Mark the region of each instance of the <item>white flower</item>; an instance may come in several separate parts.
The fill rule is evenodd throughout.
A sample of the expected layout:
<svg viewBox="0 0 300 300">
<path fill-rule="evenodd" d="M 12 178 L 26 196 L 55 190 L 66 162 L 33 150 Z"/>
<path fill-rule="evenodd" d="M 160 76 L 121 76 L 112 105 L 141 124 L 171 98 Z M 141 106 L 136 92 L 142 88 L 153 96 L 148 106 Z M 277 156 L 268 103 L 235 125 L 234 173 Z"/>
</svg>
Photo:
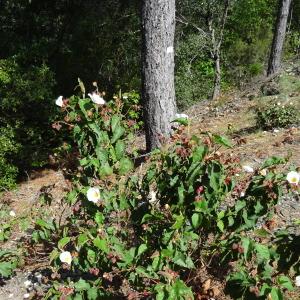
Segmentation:
<svg viewBox="0 0 300 300">
<path fill-rule="evenodd" d="M 176 114 L 175 117 L 176 119 L 183 118 L 189 119 L 189 116 L 185 114 Z"/>
<path fill-rule="evenodd" d="M 100 199 L 100 192 L 98 188 L 89 188 L 89 190 L 87 192 L 87 196 L 88 200 L 94 203 L 97 203 Z"/>
<path fill-rule="evenodd" d="M 9 213 L 9 214 L 11 217 L 15 217 L 16 215 L 16 214 L 12 209 Z"/>
<path fill-rule="evenodd" d="M 24 294 L 23 297 L 24 299 L 28 299 L 30 296 L 30 294 L 28 293 Z"/>
<path fill-rule="evenodd" d="M 246 165 L 242 167 L 245 172 L 250 173 L 254 172 L 254 169 L 250 166 Z"/>
<path fill-rule="evenodd" d="M 298 185 L 300 179 L 300 175 L 299 173 L 295 171 L 292 171 L 288 173 L 286 178 L 289 183 L 294 185 Z"/>
<path fill-rule="evenodd" d="M 92 94 L 89 93 L 88 95 L 94 103 L 101 105 L 104 105 L 106 103 L 104 99 L 99 95 L 97 93 L 93 92 Z"/>
<path fill-rule="evenodd" d="M 70 252 L 68 251 L 64 251 L 66 252 L 62 252 L 59 257 L 61 262 L 66 263 L 70 265 L 72 261 L 72 257 Z"/>
<path fill-rule="evenodd" d="M 245 192 L 241 192 L 240 195 L 240 197 L 244 197 L 245 196 Z"/>
<path fill-rule="evenodd" d="M 295 285 L 298 287 L 300 287 L 300 275 L 298 275 L 297 277 L 296 275 L 295 281 Z"/>
<path fill-rule="evenodd" d="M 277 105 L 280 106 L 282 104 L 279 102 L 277 102 Z"/>
<path fill-rule="evenodd" d="M 121 97 L 126 100 L 127 99 L 129 98 L 127 97 L 129 96 L 125 95 Z"/>
<path fill-rule="evenodd" d="M 278 133 L 280 131 L 278 129 L 274 129 L 273 131 L 274 133 Z"/>
<path fill-rule="evenodd" d="M 55 101 L 55 104 L 60 107 L 63 107 L 63 96 L 59 96 Z"/>
</svg>

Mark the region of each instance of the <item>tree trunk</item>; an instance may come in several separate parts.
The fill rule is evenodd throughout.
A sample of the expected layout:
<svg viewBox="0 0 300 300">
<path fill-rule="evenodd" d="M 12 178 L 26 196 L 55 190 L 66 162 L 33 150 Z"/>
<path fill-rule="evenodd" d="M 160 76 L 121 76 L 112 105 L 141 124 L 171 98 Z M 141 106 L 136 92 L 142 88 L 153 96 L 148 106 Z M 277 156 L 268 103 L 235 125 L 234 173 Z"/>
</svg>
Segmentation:
<svg viewBox="0 0 300 300">
<path fill-rule="evenodd" d="M 217 99 L 220 95 L 221 85 L 221 73 L 220 60 L 220 56 L 219 52 L 217 52 L 214 57 L 214 64 L 215 72 L 214 85 L 214 89 L 212 98 L 213 100 Z"/>
<path fill-rule="evenodd" d="M 161 146 L 161 136 L 168 136 L 171 132 L 171 126 L 170 122 L 175 116 L 176 110 L 174 80 L 174 46 L 175 24 L 175 0 L 143 0 L 142 5 L 142 32 L 143 36 L 142 43 L 142 94 L 144 114 L 147 152 Z"/>
<path fill-rule="evenodd" d="M 290 7 L 292 0 L 281 0 L 279 7 L 275 30 L 273 40 L 270 56 L 269 61 L 267 75 L 269 76 L 275 74 L 280 70 L 281 60 L 282 51 L 286 33 L 287 23 Z"/>
</svg>

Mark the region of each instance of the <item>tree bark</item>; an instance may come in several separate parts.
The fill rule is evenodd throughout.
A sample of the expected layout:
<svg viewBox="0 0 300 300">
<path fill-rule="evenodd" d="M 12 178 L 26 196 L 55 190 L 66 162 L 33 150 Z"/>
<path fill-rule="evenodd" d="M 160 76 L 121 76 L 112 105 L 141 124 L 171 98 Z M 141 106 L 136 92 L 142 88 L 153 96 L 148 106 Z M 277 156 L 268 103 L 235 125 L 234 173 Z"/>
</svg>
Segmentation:
<svg viewBox="0 0 300 300">
<path fill-rule="evenodd" d="M 221 86 L 221 73 L 220 58 L 220 54 L 218 50 L 215 54 L 214 61 L 215 76 L 214 81 L 214 87 L 212 99 L 214 100 L 218 98 L 220 96 Z"/>
<path fill-rule="evenodd" d="M 270 56 L 269 61 L 267 73 L 268 76 L 275 74 L 280 70 L 281 62 L 282 51 L 286 33 L 287 23 L 290 8 L 292 0 L 281 0 L 278 11 L 275 30 L 273 40 Z"/>
<path fill-rule="evenodd" d="M 175 24 L 175 0 L 143 0 L 142 5 L 142 99 L 143 103 L 145 127 L 147 152 L 161 146 L 161 136 L 167 137 L 171 132 L 171 126 L 170 122 L 175 118 L 176 109 L 174 79 L 174 46 Z"/>
</svg>

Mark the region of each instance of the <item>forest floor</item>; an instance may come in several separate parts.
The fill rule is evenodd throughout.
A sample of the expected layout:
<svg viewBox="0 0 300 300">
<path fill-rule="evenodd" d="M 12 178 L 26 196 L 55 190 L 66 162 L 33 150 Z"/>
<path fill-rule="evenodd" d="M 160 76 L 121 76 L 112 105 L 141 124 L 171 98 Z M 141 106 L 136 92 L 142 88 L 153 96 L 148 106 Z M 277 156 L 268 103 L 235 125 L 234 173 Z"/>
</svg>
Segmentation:
<svg viewBox="0 0 300 300">
<path fill-rule="evenodd" d="M 296 109 L 300 110 L 300 67 L 295 65 L 289 65 L 285 72 L 275 80 L 256 83 L 242 92 L 233 92 L 223 96 L 215 102 L 204 101 L 188 109 L 185 113 L 189 115 L 191 119 L 190 133 L 197 135 L 203 130 L 226 135 L 232 139 L 235 148 L 225 151 L 231 151 L 240 158 L 243 165 L 249 165 L 256 169 L 266 158 L 272 156 L 286 157 L 291 154 L 290 163 L 300 168 L 300 127 L 292 127 L 284 129 L 275 128 L 269 131 L 263 131 L 256 127 L 255 108 L 268 102 L 279 102 L 283 105 L 292 102 Z M 68 181 L 64 178 L 62 170 L 49 170 L 31 172 L 26 181 L 19 184 L 16 190 L 3 193 L 0 197 L 0 208 L 4 205 L 10 210 L 14 211 L 19 222 L 15 224 L 11 238 L 1 248 L 21 248 L 24 240 L 31 235 L 34 220 L 45 215 L 59 218 L 61 222 L 70 212 L 62 200 L 68 189 Z M 0 281 L 0 300 L 12 299 L 19 300 L 29 297 L 32 290 L 40 290 L 46 283 L 42 283 L 45 270 L 49 267 L 47 257 L 37 249 L 25 249 L 28 255 L 14 277 L 6 281 Z M 278 227 L 295 219 L 300 219 L 300 199 L 288 199 L 280 206 L 277 223 Z M 215 278 L 210 278 L 208 274 L 204 274 L 206 270 L 199 270 L 203 273 L 200 278 L 202 282 L 212 279 L 211 285 L 215 286 L 219 291 L 219 295 L 215 295 L 214 299 L 219 300 L 232 299 L 223 293 L 224 283 Z M 271 90 L 266 94 L 273 94 L 275 81 L 277 92 L 272 95 L 264 95 L 261 90 Z M 289 295 L 287 299 L 299 299 L 298 295 Z M 142 137 L 139 137 L 137 143 L 143 145 Z M 27 280 L 31 282 L 30 287 L 23 283 Z"/>
</svg>

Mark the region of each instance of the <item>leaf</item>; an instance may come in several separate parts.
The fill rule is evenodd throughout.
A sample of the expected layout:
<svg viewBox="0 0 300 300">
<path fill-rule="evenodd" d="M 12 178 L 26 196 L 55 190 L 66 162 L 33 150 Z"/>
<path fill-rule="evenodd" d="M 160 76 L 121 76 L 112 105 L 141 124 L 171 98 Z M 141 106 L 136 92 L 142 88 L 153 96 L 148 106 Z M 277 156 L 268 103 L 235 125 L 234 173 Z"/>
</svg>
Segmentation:
<svg viewBox="0 0 300 300">
<path fill-rule="evenodd" d="M 101 164 L 107 163 L 108 161 L 108 153 L 106 149 L 105 151 L 105 149 L 101 147 L 97 147 L 95 150 L 96 154 L 98 159 L 100 160 Z"/>
<path fill-rule="evenodd" d="M 110 252 L 109 251 L 109 248 L 108 248 L 106 240 L 102 239 L 101 239 L 98 237 L 96 237 L 93 242 L 94 245 L 99 249 L 106 253 Z"/>
<path fill-rule="evenodd" d="M 125 152 L 125 143 L 123 141 L 119 140 L 118 140 L 115 146 L 115 150 L 116 158 L 119 160 L 124 156 Z"/>
<path fill-rule="evenodd" d="M 119 173 L 120 175 L 124 175 L 131 171 L 132 170 L 134 166 L 132 161 L 128 158 L 124 157 L 125 158 L 120 159 L 119 164 Z"/>
<path fill-rule="evenodd" d="M 9 277 L 11 276 L 13 271 L 15 267 L 15 265 L 10 262 L 0 262 L 0 275 L 4 277 Z"/>
<path fill-rule="evenodd" d="M 248 238 L 244 237 L 240 240 L 242 241 L 242 246 L 244 250 L 244 259 L 246 260 L 248 259 L 250 250 L 252 246 L 251 240 Z"/>
<path fill-rule="evenodd" d="M 82 247 L 89 239 L 87 235 L 88 234 L 83 233 L 79 235 L 77 241 L 77 245 L 80 247 Z"/>
<path fill-rule="evenodd" d="M 220 219 L 217 223 L 217 227 L 219 228 L 221 232 L 224 232 L 224 222 L 221 220 Z"/>
<path fill-rule="evenodd" d="M 93 288 L 88 289 L 87 294 L 87 299 L 90 300 L 97 300 L 98 298 L 98 288 L 93 287 Z"/>
<path fill-rule="evenodd" d="M 138 249 L 137 257 L 138 256 L 139 256 L 144 253 L 147 249 L 148 248 L 146 244 L 141 244 Z"/>
<path fill-rule="evenodd" d="M 111 128 L 113 133 L 114 133 L 117 127 L 117 124 L 118 126 L 120 122 L 120 118 L 119 116 L 115 114 L 115 115 L 112 116 L 111 121 Z"/>
<path fill-rule="evenodd" d="M 84 280 L 83 279 L 79 279 L 78 283 L 77 281 L 75 285 L 75 290 L 78 291 L 85 291 L 90 289 L 90 284 Z"/>
<path fill-rule="evenodd" d="M 182 215 L 174 215 L 176 221 L 175 222 L 172 226 L 171 228 L 177 230 L 175 229 L 180 229 L 184 223 L 185 217 Z"/>
<path fill-rule="evenodd" d="M 195 229 L 199 228 L 199 227 L 201 224 L 203 219 L 202 214 L 198 213 L 194 213 L 192 216 L 192 224 Z"/>
<path fill-rule="evenodd" d="M 175 123 L 175 122 L 180 124 L 181 125 L 187 126 L 189 123 L 189 122 L 188 118 L 176 118 L 178 119 L 173 119 L 175 120 L 171 121 L 171 123 Z"/>
<path fill-rule="evenodd" d="M 99 173 L 100 177 L 104 177 L 109 176 L 113 174 L 113 170 L 110 166 L 108 162 L 104 163 L 106 164 L 101 165 L 100 170 L 99 168 Z"/>
<path fill-rule="evenodd" d="M 273 287 L 271 290 L 271 299 L 274 300 L 283 300 L 283 296 L 280 290 L 280 289 Z"/>
<path fill-rule="evenodd" d="M 121 126 L 117 126 L 115 129 L 115 130 L 111 139 L 111 144 L 113 144 L 122 137 L 125 132 L 125 129 Z"/>
<path fill-rule="evenodd" d="M 229 139 L 223 136 L 213 134 L 212 137 L 213 135 L 213 141 L 218 144 L 222 145 L 229 148 L 232 148 L 232 144 L 229 140 Z"/>
<path fill-rule="evenodd" d="M 58 248 L 62 250 L 63 250 L 64 246 L 69 243 L 71 239 L 69 238 L 71 237 L 65 237 L 63 238 L 58 241 Z"/>
<path fill-rule="evenodd" d="M 294 289 L 293 285 L 291 281 L 287 276 L 282 275 L 280 276 L 279 276 L 277 280 L 280 285 L 285 288 L 289 290 L 290 291 L 292 291 Z"/>
<path fill-rule="evenodd" d="M 41 228 L 45 228 L 51 230 L 55 230 L 54 226 L 53 225 L 53 224 L 47 222 L 41 219 L 39 219 L 35 222 L 36 224 L 37 225 L 41 227 Z"/>
<path fill-rule="evenodd" d="M 270 252 L 267 246 L 260 244 L 255 244 L 255 249 L 257 253 L 258 261 L 260 262 L 264 260 L 270 260 Z"/>
<path fill-rule="evenodd" d="M 261 169 L 267 168 L 271 166 L 282 164 L 286 163 L 286 159 L 278 157 L 272 156 L 274 157 L 269 158 L 265 161 L 261 167 Z"/>
</svg>

